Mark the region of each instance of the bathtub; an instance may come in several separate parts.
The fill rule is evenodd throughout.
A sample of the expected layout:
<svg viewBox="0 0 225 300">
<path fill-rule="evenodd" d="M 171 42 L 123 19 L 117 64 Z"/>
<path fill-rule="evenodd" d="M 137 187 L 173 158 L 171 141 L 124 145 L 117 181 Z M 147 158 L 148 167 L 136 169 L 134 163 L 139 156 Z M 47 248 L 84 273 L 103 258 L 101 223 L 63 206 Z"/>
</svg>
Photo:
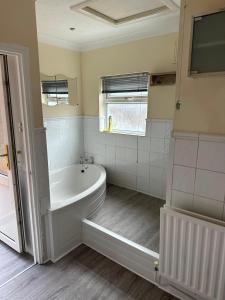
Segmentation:
<svg viewBox="0 0 225 300">
<path fill-rule="evenodd" d="M 65 206 L 73 204 L 79 201 L 83 201 L 87 197 L 94 196 L 101 187 L 105 188 L 106 177 L 106 173 L 104 168 L 98 165 L 84 165 L 83 169 L 81 164 L 77 164 L 66 168 L 52 172 L 50 174 L 50 196 L 51 210 L 59 209 Z"/>
<path fill-rule="evenodd" d="M 104 168 L 98 165 L 90 164 L 83 167 L 79 163 L 71 166 L 49 173 L 50 189 L 50 207 L 48 211 L 49 233 L 49 254 L 51 261 L 55 262 L 82 243 L 82 220 L 96 213 L 104 202 L 106 191 L 106 173 Z"/>
</svg>

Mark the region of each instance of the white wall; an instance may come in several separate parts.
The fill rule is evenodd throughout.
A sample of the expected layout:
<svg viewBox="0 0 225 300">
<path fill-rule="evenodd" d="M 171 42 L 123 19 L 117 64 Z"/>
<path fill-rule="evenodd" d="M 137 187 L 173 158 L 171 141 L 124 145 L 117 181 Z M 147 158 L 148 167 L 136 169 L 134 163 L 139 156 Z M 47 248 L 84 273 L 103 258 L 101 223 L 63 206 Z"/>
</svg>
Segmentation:
<svg viewBox="0 0 225 300">
<path fill-rule="evenodd" d="M 180 110 L 176 110 L 174 120 L 174 130 L 178 131 L 203 133 L 218 134 L 225 134 L 225 103 L 224 99 L 225 89 L 225 76 L 209 76 L 189 77 L 188 73 L 190 58 L 190 53 L 192 34 L 192 16 L 197 16 L 206 13 L 214 12 L 217 10 L 224 9 L 225 5 L 225 0 L 181 0 L 181 15 L 179 39 L 179 49 L 177 75 L 177 86 L 176 99 L 181 101 L 182 105 Z M 216 57 L 212 57 L 212 59 L 217 59 Z"/>
<path fill-rule="evenodd" d="M 207 216 L 225 221 L 225 140 L 225 136 L 221 136 L 192 134 L 175 134 L 172 140 L 170 159 L 170 175 L 168 181 L 167 204 L 172 206 L 191 211 Z"/>
<path fill-rule="evenodd" d="M 80 115 L 82 114 L 82 106 L 81 75 L 81 65 L 80 54 L 79 52 L 41 43 L 39 43 L 38 46 L 39 52 L 40 72 L 45 75 L 52 76 L 59 74 L 61 74 L 69 78 L 76 78 L 77 84 L 75 93 L 76 95 L 74 101 L 77 105 L 63 104 L 58 105 L 50 107 L 46 105 L 42 104 L 44 118 L 53 117 L 62 117 Z"/>
<path fill-rule="evenodd" d="M 46 127 L 49 170 L 56 170 L 78 162 L 81 155 L 93 156 L 96 164 L 102 164 L 106 169 L 108 182 L 135 190 L 163 199 L 165 199 L 166 193 L 166 176 L 168 160 L 169 142 L 172 126 L 172 120 L 160 120 L 154 119 L 147 122 L 147 129 L 146 136 L 142 137 L 133 136 L 108 133 L 103 133 L 99 131 L 99 117 L 83 117 L 75 116 L 70 117 L 46 118 L 44 122 Z"/>
<path fill-rule="evenodd" d="M 147 134 L 145 137 L 141 137 L 99 132 L 99 121 L 98 117 L 84 117 L 84 148 L 86 155 L 94 157 L 95 163 L 103 165 L 106 169 L 108 182 L 121 186 L 133 189 L 160 198 L 165 199 L 166 189 L 166 169 L 168 160 L 169 142 L 172 126 L 172 121 L 168 120 L 153 120 L 147 122 Z"/>
<path fill-rule="evenodd" d="M 176 57 L 175 57 L 178 34 L 176 33 L 165 35 L 157 36 L 130 42 L 105 48 L 88 51 L 81 54 L 82 93 L 83 115 L 88 116 L 99 116 L 99 95 L 100 77 L 105 76 L 141 72 L 158 73 L 176 71 Z M 152 87 L 152 92 L 149 93 L 149 101 L 148 118 L 167 119 L 173 119 L 174 115 L 175 99 L 175 86 L 169 85 L 170 86 L 158 87 Z"/>
<path fill-rule="evenodd" d="M 84 151 L 83 142 L 83 124 L 82 117 L 76 116 L 71 117 L 65 117 L 45 118 L 44 123 L 47 130 L 46 132 L 47 140 L 48 160 L 49 166 L 49 170 L 54 170 L 62 168 L 75 163 L 78 163 L 80 158 Z"/>
</svg>

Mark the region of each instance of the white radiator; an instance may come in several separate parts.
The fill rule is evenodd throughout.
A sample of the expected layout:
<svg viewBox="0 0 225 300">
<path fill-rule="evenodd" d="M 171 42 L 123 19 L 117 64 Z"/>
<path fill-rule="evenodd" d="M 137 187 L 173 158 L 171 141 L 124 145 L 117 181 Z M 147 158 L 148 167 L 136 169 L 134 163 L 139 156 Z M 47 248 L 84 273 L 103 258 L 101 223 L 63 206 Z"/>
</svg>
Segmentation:
<svg viewBox="0 0 225 300">
<path fill-rule="evenodd" d="M 225 227 L 174 211 L 168 208 L 162 208 L 160 216 L 160 275 L 172 282 L 204 298 L 212 300 L 225 300 Z"/>
</svg>

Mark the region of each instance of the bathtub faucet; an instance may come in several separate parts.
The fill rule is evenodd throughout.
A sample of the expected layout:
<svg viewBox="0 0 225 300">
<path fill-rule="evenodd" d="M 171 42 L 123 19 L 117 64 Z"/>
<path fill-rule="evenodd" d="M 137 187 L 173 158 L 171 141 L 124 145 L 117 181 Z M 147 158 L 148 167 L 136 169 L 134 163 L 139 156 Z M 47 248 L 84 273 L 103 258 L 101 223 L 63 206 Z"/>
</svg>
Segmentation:
<svg viewBox="0 0 225 300">
<path fill-rule="evenodd" d="M 82 166 L 81 172 L 83 173 L 85 169 L 84 162 L 85 164 L 85 159 L 82 155 L 80 158 L 80 163 Z"/>
<path fill-rule="evenodd" d="M 85 164 L 94 164 L 94 157 L 93 156 L 85 157 L 81 156 L 80 159 L 80 164 L 84 165 Z"/>
<path fill-rule="evenodd" d="M 86 168 L 87 170 L 88 168 L 88 164 L 93 164 L 94 162 L 94 158 L 93 156 L 87 157 L 86 157 L 81 156 L 80 159 L 80 163 L 82 166 L 82 170 L 80 171 L 84 172 Z"/>
</svg>

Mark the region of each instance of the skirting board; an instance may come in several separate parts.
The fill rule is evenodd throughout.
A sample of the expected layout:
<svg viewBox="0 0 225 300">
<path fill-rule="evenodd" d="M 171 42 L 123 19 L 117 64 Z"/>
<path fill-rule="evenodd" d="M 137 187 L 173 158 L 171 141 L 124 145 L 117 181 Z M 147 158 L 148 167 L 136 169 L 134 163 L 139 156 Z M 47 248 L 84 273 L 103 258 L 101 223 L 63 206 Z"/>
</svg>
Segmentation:
<svg viewBox="0 0 225 300">
<path fill-rule="evenodd" d="M 77 244 L 70 249 L 66 251 L 61 255 L 53 258 L 51 258 L 51 262 L 55 263 L 61 259 L 74 250 L 79 247 L 82 243 L 79 243 Z"/>
<path fill-rule="evenodd" d="M 155 269 L 154 262 L 159 260 L 159 254 L 152 251 L 114 233 L 113 232 L 86 219 L 82 223 L 82 242 L 88 246 L 93 249 L 126 268 L 147 280 L 156 283 L 156 274 Z"/>
</svg>

